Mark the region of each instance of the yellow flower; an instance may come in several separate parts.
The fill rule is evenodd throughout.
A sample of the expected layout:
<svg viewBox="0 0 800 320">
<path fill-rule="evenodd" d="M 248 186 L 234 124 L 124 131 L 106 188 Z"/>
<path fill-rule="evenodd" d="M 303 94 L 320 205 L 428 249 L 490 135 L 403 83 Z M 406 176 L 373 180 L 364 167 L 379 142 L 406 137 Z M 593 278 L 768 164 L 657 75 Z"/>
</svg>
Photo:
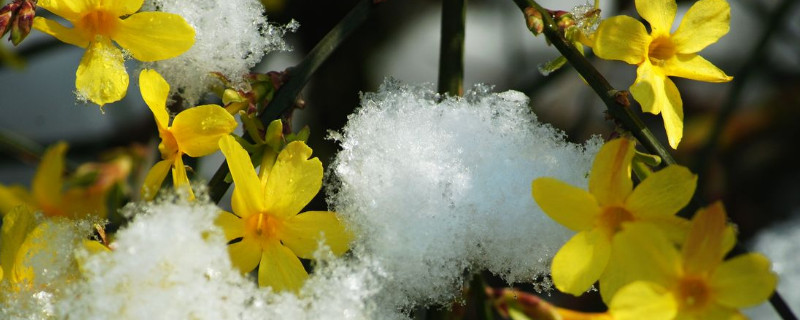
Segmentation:
<svg viewBox="0 0 800 320">
<path fill-rule="evenodd" d="M 223 108 L 217 105 L 203 105 L 184 110 L 176 115 L 170 127 L 166 104 L 170 89 L 168 84 L 155 70 L 142 70 L 139 78 L 141 95 L 153 114 L 162 140 L 158 147 L 163 160 L 155 164 L 148 173 L 141 191 L 142 197 L 147 200 L 154 198 L 167 174 L 171 168 L 174 188 L 188 188 L 190 197 L 194 196 L 189 185 L 189 181 L 182 158 L 183 153 L 193 157 L 199 157 L 208 155 L 218 150 L 218 139 L 229 134 L 238 126 L 236 120 Z"/>
<path fill-rule="evenodd" d="M 87 49 L 76 72 L 76 87 L 79 95 L 101 106 L 121 99 L 125 96 L 129 82 L 129 78 L 124 66 L 123 53 L 111 43 L 112 39 L 134 58 L 145 62 L 161 60 L 176 57 L 189 49 L 194 43 L 194 29 L 179 15 L 160 12 L 137 12 L 142 5 L 143 0 L 39 0 L 38 5 L 70 22 L 74 28 L 67 28 L 55 21 L 39 17 L 35 18 L 33 27 L 66 43 L 75 45 Z"/>
<path fill-rule="evenodd" d="M 677 7 L 675 0 L 636 0 L 635 4 L 638 12 L 651 25 L 651 34 L 647 33 L 644 25 L 634 18 L 626 16 L 616 16 L 603 21 L 594 36 L 594 52 L 603 59 L 619 60 L 638 66 L 636 79 L 630 90 L 634 98 L 641 103 L 643 111 L 662 115 L 670 146 L 676 149 L 683 135 L 683 118 L 682 101 L 678 89 L 668 77 L 673 76 L 708 82 L 726 82 L 733 79 L 697 53 L 723 36 L 729 31 L 730 19 L 730 6 L 725 0 L 700 0 L 690 8 L 676 31 L 670 34 Z"/>
<path fill-rule="evenodd" d="M 84 217 L 88 215 L 94 215 L 104 218 L 107 213 L 105 201 L 108 188 L 80 188 L 76 187 L 64 189 L 64 181 L 65 155 L 68 145 L 63 142 L 59 142 L 46 150 L 38 167 L 31 185 L 31 193 L 20 186 L 6 186 L 0 185 L 0 213 L 6 214 L 16 207 L 23 205 L 33 210 L 41 211 L 47 216 L 57 216 L 75 218 Z"/>
<path fill-rule="evenodd" d="M 316 158 L 310 158 L 312 151 L 305 143 L 299 141 L 291 142 L 282 150 L 271 168 L 262 167 L 258 175 L 255 170 L 247 153 L 234 138 L 227 136 L 219 140 L 220 148 L 225 156 L 235 185 L 232 198 L 233 213 L 222 212 L 216 221 L 225 231 L 227 241 L 233 242 L 228 246 L 233 265 L 243 272 L 250 272 L 258 266 L 258 286 L 269 286 L 278 291 L 286 290 L 297 291 L 308 276 L 298 258 L 311 259 L 321 240 L 338 256 L 347 251 L 351 237 L 333 211 L 311 211 L 298 214 L 320 190 L 323 176 L 322 163 Z"/>
<path fill-rule="evenodd" d="M 552 262 L 551 271 L 554 284 L 561 291 L 578 296 L 589 289 L 594 282 L 607 276 L 606 268 L 612 251 L 611 246 L 612 240 L 619 231 L 632 224 L 649 223 L 658 226 L 679 242 L 685 235 L 686 221 L 674 215 L 690 200 L 696 186 L 696 177 L 685 167 L 672 165 L 651 175 L 634 189 L 631 180 L 631 162 L 634 151 L 634 141 L 624 137 L 607 142 L 599 151 L 594 161 L 589 177 L 589 192 L 549 177 L 539 178 L 532 182 L 533 197 L 545 213 L 556 221 L 577 233 L 556 254 Z"/>
<path fill-rule="evenodd" d="M 733 241 L 727 241 L 725 215 L 722 203 L 716 203 L 707 209 L 698 211 L 694 219 L 687 239 L 682 251 L 678 251 L 672 243 L 650 226 L 631 226 L 620 234 L 614 244 L 615 249 L 624 254 L 619 255 L 622 265 L 626 265 L 624 273 L 628 279 L 635 280 L 618 291 L 610 302 L 610 313 L 617 319 L 727 319 L 744 318 L 738 309 L 757 305 L 767 299 L 775 289 L 777 277 L 770 269 L 770 262 L 765 256 L 755 253 L 747 253 L 723 262 L 724 255 L 733 247 Z"/>
</svg>

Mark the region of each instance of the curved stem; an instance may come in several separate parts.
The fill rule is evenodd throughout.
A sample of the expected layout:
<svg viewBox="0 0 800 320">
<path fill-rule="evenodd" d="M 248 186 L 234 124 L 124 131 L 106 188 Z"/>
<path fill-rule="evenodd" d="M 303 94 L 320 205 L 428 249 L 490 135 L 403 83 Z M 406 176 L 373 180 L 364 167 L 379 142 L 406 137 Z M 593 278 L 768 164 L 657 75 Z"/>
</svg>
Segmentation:
<svg viewBox="0 0 800 320">
<path fill-rule="evenodd" d="M 265 125 L 287 112 L 294 105 L 296 97 L 315 72 L 337 47 L 365 22 L 375 5 L 372 0 L 361 0 L 355 6 L 335 27 L 325 35 L 300 63 L 289 71 L 289 80 L 277 91 L 273 100 L 259 118 Z M 209 182 L 209 197 L 213 201 L 218 203 L 231 184 L 224 180 L 230 171 L 225 160 L 215 173 Z"/>
<path fill-rule="evenodd" d="M 648 151 L 661 157 L 666 165 L 677 163 L 666 148 L 658 141 L 649 129 L 630 108 L 627 91 L 616 90 L 608 82 L 591 64 L 560 32 L 549 12 L 533 0 L 513 0 L 523 12 L 526 8 L 531 7 L 540 12 L 544 23 L 544 35 L 580 74 L 606 105 L 609 114 L 621 123 L 623 127 L 634 135 L 637 139 Z"/>
</svg>

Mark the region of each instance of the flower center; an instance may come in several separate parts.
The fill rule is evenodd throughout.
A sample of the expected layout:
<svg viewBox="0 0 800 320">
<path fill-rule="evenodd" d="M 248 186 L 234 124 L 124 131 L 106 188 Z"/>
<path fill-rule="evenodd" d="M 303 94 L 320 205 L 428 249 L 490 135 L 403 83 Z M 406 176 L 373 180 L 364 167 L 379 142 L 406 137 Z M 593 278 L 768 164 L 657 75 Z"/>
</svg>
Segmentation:
<svg viewBox="0 0 800 320">
<path fill-rule="evenodd" d="M 658 66 L 663 66 L 666 60 L 667 60 L 674 56 L 676 52 L 676 48 L 673 42 L 667 36 L 663 36 L 655 39 L 650 44 L 648 52 L 651 63 Z"/>
<path fill-rule="evenodd" d="M 272 238 L 276 238 L 280 227 L 280 221 L 268 214 L 260 213 L 248 217 L 245 222 L 248 234 L 259 239 L 264 240 Z"/>
<path fill-rule="evenodd" d="M 711 291 L 707 283 L 704 279 L 696 277 L 688 277 L 680 280 L 678 284 L 678 297 L 681 309 L 686 310 L 694 310 L 703 309 L 710 301 Z"/>
<path fill-rule="evenodd" d="M 635 220 L 633 214 L 621 207 L 613 206 L 605 207 L 602 212 L 598 219 L 598 224 L 602 229 L 606 230 L 609 236 L 613 235 L 621 230 L 623 223 Z"/>
<path fill-rule="evenodd" d="M 118 29 L 119 18 L 109 12 L 102 10 L 93 10 L 83 16 L 75 25 L 86 32 L 91 36 L 99 35 L 106 36 L 111 36 Z"/>
</svg>

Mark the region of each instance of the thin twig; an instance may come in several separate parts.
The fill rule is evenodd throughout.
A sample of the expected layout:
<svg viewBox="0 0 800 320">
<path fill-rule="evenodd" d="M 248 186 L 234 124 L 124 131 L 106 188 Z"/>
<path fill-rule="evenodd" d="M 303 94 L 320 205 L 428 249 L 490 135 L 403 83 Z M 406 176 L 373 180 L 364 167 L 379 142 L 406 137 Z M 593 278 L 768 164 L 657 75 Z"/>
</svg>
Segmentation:
<svg viewBox="0 0 800 320">
<path fill-rule="evenodd" d="M 373 0 L 361 0 L 355 6 L 335 27 L 328 32 L 325 36 L 308 54 L 300 63 L 289 71 L 289 79 L 276 93 L 274 98 L 266 109 L 260 116 L 261 121 L 265 124 L 277 119 L 294 105 L 297 96 L 319 67 L 342 42 L 367 20 L 375 5 Z M 212 201 L 218 202 L 231 185 L 224 180 L 229 172 L 227 162 L 223 162 L 213 176 L 209 182 L 209 196 Z"/>
<path fill-rule="evenodd" d="M 444 94 L 446 93 L 452 96 L 463 96 L 464 60 L 464 45 L 465 35 L 466 7 L 465 0 L 443 0 L 442 8 L 441 35 L 439 65 L 438 92 Z"/>
<path fill-rule="evenodd" d="M 631 132 L 648 151 L 661 157 L 666 165 L 675 164 L 676 162 L 666 147 L 658 141 L 649 129 L 630 108 L 626 91 L 615 90 L 609 83 L 573 45 L 563 37 L 548 11 L 532 0 L 513 0 L 523 12 L 527 7 L 532 7 L 541 13 L 544 24 L 544 34 L 547 38 L 578 72 L 598 95 L 606 106 L 609 114 L 622 124 L 625 129 Z"/>
</svg>

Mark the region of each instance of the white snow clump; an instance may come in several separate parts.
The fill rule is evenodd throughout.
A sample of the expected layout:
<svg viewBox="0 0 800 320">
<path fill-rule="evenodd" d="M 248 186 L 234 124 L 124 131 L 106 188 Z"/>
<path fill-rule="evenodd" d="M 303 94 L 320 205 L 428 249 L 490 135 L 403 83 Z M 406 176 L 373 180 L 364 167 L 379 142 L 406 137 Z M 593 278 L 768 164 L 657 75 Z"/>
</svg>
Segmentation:
<svg viewBox="0 0 800 320">
<path fill-rule="evenodd" d="M 535 177 L 550 176 L 585 189 L 592 160 L 602 142 L 595 137 L 582 146 L 566 142 L 564 133 L 538 121 L 528 106 L 528 98 L 520 92 L 491 93 L 488 86 L 477 86 L 463 98 L 443 97 L 436 94 L 431 85 L 407 85 L 388 79 L 376 93 L 363 93 L 360 109 L 350 117 L 342 133 L 332 133 L 331 137 L 340 142 L 342 150 L 330 166 L 334 177 L 328 192 L 329 203 L 352 228 L 357 236 L 354 253 L 381 266 L 386 274 L 379 304 L 393 302 L 400 308 L 449 303 L 459 296 L 465 273 L 487 270 L 501 276 L 508 282 L 529 281 L 547 273 L 550 259 L 572 234 L 542 212 L 531 196 L 531 182 Z"/>
<path fill-rule="evenodd" d="M 219 72 L 240 87 L 244 85 L 244 77 L 262 58 L 266 54 L 272 51 L 290 50 L 282 38 L 285 33 L 294 31 L 300 26 L 295 20 L 284 26 L 277 26 L 269 23 L 260 0 L 233 0 L 217 1 L 195 0 L 145 0 L 142 11 L 162 11 L 181 15 L 195 30 L 195 44 L 186 52 L 175 58 L 148 63 L 144 63 L 144 67 L 155 69 L 170 83 L 172 93 L 179 92 L 188 105 L 195 105 L 202 97 L 210 85 L 216 84 L 218 80 L 210 72 Z"/>
</svg>

